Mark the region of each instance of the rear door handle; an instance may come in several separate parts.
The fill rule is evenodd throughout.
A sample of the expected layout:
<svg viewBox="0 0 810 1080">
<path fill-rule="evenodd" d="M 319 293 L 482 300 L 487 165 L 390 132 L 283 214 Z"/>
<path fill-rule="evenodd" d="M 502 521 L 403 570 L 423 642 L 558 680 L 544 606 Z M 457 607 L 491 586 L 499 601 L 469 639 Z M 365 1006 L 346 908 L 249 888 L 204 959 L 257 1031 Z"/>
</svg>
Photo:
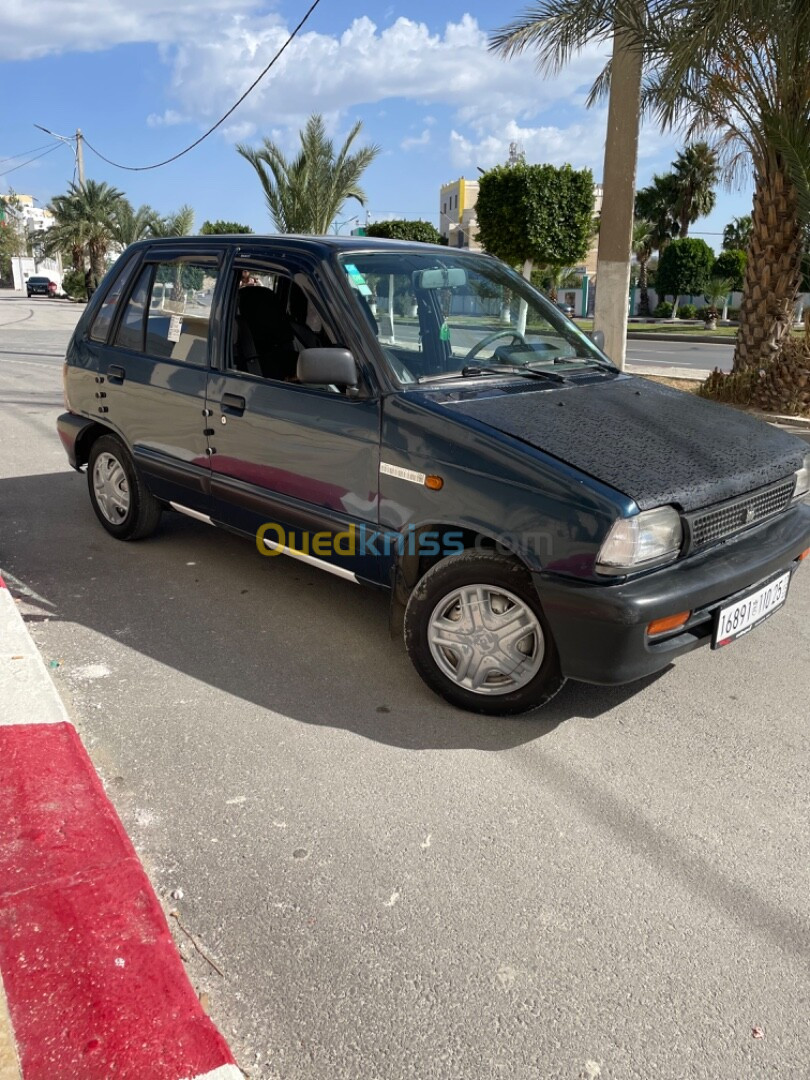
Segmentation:
<svg viewBox="0 0 810 1080">
<path fill-rule="evenodd" d="M 229 393 L 223 395 L 221 403 L 223 412 L 235 415 L 243 415 L 246 404 L 244 397 Z"/>
<path fill-rule="evenodd" d="M 110 365 L 107 370 L 108 379 L 112 382 L 122 383 L 126 377 L 126 373 L 123 367 L 116 365 Z"/>
</svg>

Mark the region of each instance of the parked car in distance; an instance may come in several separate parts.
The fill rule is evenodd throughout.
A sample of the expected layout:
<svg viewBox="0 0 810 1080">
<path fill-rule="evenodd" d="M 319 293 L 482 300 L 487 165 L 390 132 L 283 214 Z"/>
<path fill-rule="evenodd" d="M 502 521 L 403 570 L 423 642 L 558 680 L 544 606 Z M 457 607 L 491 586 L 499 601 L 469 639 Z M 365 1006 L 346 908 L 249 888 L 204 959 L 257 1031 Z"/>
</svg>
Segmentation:
<svg viewBox="0 0 810 1080">
<path fill-rule="evenodd" d="M 723 647 L 757 627 L 785 603 L 793 575 L 810 551 L 810 456 L 805 443 L 743 413 L 619 371 L 593 341 L 517 273 L 489 256 L 417 244 L 363 238 L 253 236 L 150 239 L 127 248 L 82 313 L 67 351 L 64 380 L 67 408 L 56 424 L 72 467 L 87 470 L 90 501 L 101 525 L 119 541 L 151 535 L 168 509 L 251 538 L 261 555 L 287 555 L 349 581 L 388 589 L 391 621 L 425 683 L 456 706 L 504 715 L 536 709 L 552 698 L 568 678 L 603 684 L 625 683 L 658 672 L 697 646 Z"/>
<path fill-rule="evenodd" d="M 45 276 L 30 276 L 26 282 L 26 287 L 27 297 L 30 298 L 35 295 L 42 295 L 51 297 L 55 297 L 57 292 L 57 284 Z"/>
<path fill-rule="evenodd" d="M 574 305 L 562 302 L 558 302 L 556 305 L 558 309 L 564 313 L 568 318 L 573 318 L 575 314 L 575 309 Z"/>
</svg>

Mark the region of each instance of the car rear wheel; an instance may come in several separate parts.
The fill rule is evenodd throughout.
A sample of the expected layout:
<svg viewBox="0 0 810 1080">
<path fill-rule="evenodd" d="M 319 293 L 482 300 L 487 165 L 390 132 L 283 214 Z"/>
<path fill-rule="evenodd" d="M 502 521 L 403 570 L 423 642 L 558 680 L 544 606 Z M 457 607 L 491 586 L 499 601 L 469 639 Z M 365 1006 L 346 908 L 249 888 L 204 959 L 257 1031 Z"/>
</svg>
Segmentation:
<svg viewBox="0 0 810 1080">
<path fill-rule="evenodd" d="M 539 708 L 552 699 L 564 683 L 553 638 L 528 572 L 518 561 L 491 551 L 468 551 L 439 561 L 419 581 L 409 599 L 405 616 L 405 644 L 412 661 L 425 683 L 451 703 L 470 711 L 498 715 L 518 714 Z"/>
<path fill-rule="evenodd" d="M 91 502 L 99 521 L 112 536 L 122 540 L 135 540 L 145 538 L 154 532 L 160 520 L 162 507 L 146 487 L 127 449 L 119 439 L 112 435 L 105 435 L 96 440 L 91 448 L 88 463 L 88 484 Z"/>
</svg>

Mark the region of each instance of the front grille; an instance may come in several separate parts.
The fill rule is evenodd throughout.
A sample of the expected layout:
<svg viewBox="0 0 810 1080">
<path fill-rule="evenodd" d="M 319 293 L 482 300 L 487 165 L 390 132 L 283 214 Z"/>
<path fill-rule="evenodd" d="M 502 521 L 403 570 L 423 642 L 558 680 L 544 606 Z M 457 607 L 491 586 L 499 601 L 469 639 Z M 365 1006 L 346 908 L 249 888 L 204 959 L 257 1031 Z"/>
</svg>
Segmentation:
<svg viewBox="0 0 810 1080">
<path fill-rule="evenodd" d="M 719 541 L 785 510 L 790 502 L 795 488 L 795 479 L 791 478 L 719 506 L 686 515 L 689 532 L 689 549 L 693 551 Z"/>
</svg>

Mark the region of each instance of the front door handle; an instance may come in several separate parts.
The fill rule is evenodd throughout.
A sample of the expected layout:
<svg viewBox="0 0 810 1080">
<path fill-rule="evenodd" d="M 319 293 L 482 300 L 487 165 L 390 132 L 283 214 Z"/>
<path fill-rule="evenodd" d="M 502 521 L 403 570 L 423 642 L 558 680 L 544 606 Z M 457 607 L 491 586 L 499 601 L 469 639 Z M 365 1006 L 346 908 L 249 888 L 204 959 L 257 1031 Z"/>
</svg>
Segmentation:
<svg viewBox="0 0 810 1080">
<path fill-rule="evenodd" d="M 223 395 L 221 403 L 223 412 L 233 415 L 243 415 L 246 404 L 244 397 L 229 393 Z"/>
<path fill-rule="evenodd" d="M 126 373 L 123 367 L 116 365 L 110 365 L 107 370 L 108 380 L 112 382 L 122 383 L 126 377 Z"/>
</svg>

